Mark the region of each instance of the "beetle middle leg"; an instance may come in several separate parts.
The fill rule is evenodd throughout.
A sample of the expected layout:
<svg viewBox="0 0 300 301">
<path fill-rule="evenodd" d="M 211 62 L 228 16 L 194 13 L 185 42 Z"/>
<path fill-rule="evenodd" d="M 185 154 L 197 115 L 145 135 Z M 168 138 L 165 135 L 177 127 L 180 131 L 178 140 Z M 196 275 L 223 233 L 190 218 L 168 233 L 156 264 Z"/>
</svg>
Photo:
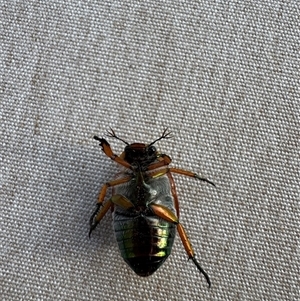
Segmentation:
<svg viewBox="0 0 300 301">
<path fill-rule="evenodd" d="M 122 178 L 115 180 L 113 180 L 104 184 L 99 194 L 98 199 L 98 204 L 102 204 L 102 203 L 104 200 L 107 190 L 107 188 L 119 185 L 127 182 L 131 180 L 133 178 L 130 176 Z"/>
<path fill-rule="evenodd" d="M 197 261 L 192 247 L 187 235 L 177 216 L 168 208 L 162 205 L 158 204 L 151 204 L 150 207 L 154 213 L 154 214 L 167 221 L 171 223 L 172 223 L 176 224 L 178 233 L 180 237 L 187 254 L 189 257 L 194 263 L 198 269 L 204 276 L 210 288 L 211 284 L 211 283 L 209 278 L 206 272 L 205 272 Z"/>
<path fill-rule="evenodd" d="M 104 184 L 99 194 L 98 199 L 97 205 L 96 209 L 91 217 L 90 222 L 90 229 L 89 236 L 90 236 L 92 231 L 94 230 L 101 220 L 105 215 L 114 202 L 113 197 L 109 200 L 103 205 L 103 203 L 107 190 L 107 188 L 119 185 L 127 182 L 131 180 L 133 178 L 131 177 L 126 177 L 108 182 Z"/>
<path fill-rule="evenodd" d="M 92 232 L 96 227 L 107 212 L 111 207 L 113 203 L 109 200 L 103 205 L 105 206 L 101 207 L 102 204 L 98 203 L 95 211 L 91 217 L 90 220 L 90 225 L 89 238 Z"/>
</svg>

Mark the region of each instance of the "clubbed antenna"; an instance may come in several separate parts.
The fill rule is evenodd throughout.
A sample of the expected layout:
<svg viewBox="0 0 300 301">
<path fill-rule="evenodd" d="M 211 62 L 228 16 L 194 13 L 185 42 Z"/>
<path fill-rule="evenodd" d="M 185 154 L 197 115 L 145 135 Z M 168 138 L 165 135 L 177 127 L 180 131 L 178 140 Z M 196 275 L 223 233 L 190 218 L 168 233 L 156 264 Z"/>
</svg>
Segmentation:
<svg viewBox="0 0 300 301">
<path fill-rule="evenodd" d="M 153 145 L 154 144 L 158 141 L 162 139 L 169 139 L 174 137 L 169 135 L 171 135 L 171 132 L 168 132 L 168 128 L 166 128 L 163 133 L 161 137 L 152 142 L 149 146 Z"/>
<path fill-rule="evenodd" d="M 107 135 L 108 137 L 112 137 L 117 139 L 121 141 L 127 145 L 129 145 L 129 143 L 122 139 L 117 136 L 116 135 L 113 129 L 110 127 L 110 132 L 108 129 L 107 131 Z"/>
</svg>

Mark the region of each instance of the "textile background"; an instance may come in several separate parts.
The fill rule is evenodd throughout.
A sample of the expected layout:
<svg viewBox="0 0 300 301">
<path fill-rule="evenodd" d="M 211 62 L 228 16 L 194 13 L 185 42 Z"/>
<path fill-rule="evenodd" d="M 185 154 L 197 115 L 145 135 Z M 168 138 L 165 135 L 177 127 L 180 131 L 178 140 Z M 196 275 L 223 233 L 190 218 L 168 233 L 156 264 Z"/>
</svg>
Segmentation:
<svg viewBox="0 0 300 301">
<path fill-rule="evenodd" d="M 300 14 L 298 1 L 56 1 L 24 1 L 1 1 L 1 105 L 0 224 L 1 269 L 0 294 L 4 300 L 299 300 L 299 88 Z M 173 158 L 172 165 L 199 173 L 215 183 L 217 187 L 189 178 L 175 175 L 181 210 L 181 221 L 188 233 L 200 263 L 210 276 L 213 287 L 208 289 L 205 279 L 187 257 L 178 235 L 170 258 L 156 273 L 147 278 L 138 277 L 120 257 L 111 224 L 111 214 L 107 215 L 89 239 L 89 221 L 102 185 L 117 173 L 119 167 L 104 155 L 93 135 L 103 136 L 110 126 L 126 141 L 149 143 L 160 136 L 167 126 L 175 138 L 158 142 L 156 147 Z M 122 153 L 125 144 L 114 139 L 108 139 L 116 153 Z"/>
</svg>

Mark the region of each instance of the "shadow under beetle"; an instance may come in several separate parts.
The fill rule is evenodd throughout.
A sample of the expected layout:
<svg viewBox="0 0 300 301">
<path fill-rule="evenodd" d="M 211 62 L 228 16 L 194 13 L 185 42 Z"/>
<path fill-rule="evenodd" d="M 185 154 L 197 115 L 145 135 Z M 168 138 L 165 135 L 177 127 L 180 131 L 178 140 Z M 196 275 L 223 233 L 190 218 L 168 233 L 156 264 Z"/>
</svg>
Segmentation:
<svg viewBox="0 0 300 301">
<path fill-rule="evenodd" d="M 192 172 L 176 168 L 170 168 L 171 158 L 167 155 L 158 152 L 154 145 L 158 140 L 172 138 L 166 128 L 162 136 L 148 145 L 141 143 L 130 144 L 117 136 L 111 128 L 107 136 L 120 140 L 127 145 L 120 156 L 114 154 L 109 144 L 105 139 L 94 136 L 94 139 L 99 141 L 103 151 L 107 156 L 125 168 L 123 172 L 118 174 L 115 179 L 104 184 L 99 194 L 97 207 L 90 220 L 90 235 L 107 212 L 111 208 L 113 212 L 113 222 L 116 239 L 122 256 L 126 263 L 140 276 L 148 276 L 155 272 L 164 262 L 170 254 L 177 229 L 179 235 L 188 256 L 204 276 L 210 288 L 211 284 L 209 277 L 196 260 L 191 244 L 183 227 L 179 220 L 179 204 L 174 181 L 172 175 L 174 173 L 192 177 L 211 184 L 215 186 L 212 182 Z M 104 198 L 109 187 L 113 187 L 112 197 L 104 203 Z"/>
</svg>

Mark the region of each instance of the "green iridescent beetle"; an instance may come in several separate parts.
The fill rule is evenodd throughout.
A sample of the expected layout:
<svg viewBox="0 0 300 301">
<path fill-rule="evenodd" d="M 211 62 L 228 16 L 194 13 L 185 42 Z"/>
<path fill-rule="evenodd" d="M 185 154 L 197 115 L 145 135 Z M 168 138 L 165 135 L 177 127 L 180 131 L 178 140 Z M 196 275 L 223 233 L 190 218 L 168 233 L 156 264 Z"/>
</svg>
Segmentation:
<svg viewBox="0 0 300 301">
<path fill-rule="evenodd" d="M 99 194 L 97 207 L 90 220 L 90 235 L 110 208 L 113 212 L 113 223 L 116 238 L 122 257 L 135 273 L 144 277 L 153 274 L 164 262 L 170 254 L 174 240 L 176 228 L 184 247 L 189 257 L 204 276 L 210 288 L 211 284 L 209 277 L 196 260 L 191 244 L 183 227 L 179 220 L 179 204 L 172 173 L 180 174 L 198 179 L 214 185 L 212 182 L 193 173 L 185 170 L 168 167 L 172 159 L 167 155 L 158 152 L 154 145 L 158 140 L 172 138 L 166 128 L 161 137 L 148 145 L 141 143 L 130 144 L 117 136 L 112 129 L 108 132 L 108 136 L 120 140 L 127 145 L 120 156 L 114 154 L 109 144 L 105 139 L 94 136 L 94 139 L 99 141 L 104 153 L 113 160 L 125 168 L 123 172 L 119 173 L 114 180 L 105 183 Z M 104 201 L 108 187 L 113 187 L 112 197 L 108 200 Z"/>
</svg>

